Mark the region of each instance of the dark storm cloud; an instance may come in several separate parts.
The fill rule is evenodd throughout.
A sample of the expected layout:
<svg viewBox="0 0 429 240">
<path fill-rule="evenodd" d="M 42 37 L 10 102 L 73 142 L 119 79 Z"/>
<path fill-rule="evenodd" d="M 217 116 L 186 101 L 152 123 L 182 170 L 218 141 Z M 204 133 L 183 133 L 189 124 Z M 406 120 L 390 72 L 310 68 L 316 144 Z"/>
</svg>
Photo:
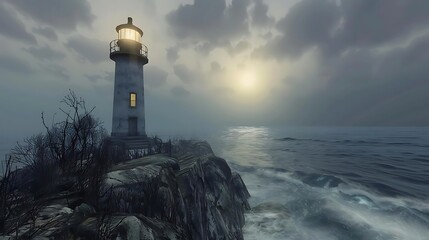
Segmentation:
<svg viewBox="0 0 429 240">
<path fill-rule="evenodd" d="M 146 84 L 150 87 L 159 87 L 163 85 L 167 82 L 167 79 L 168 73 L 162 69 L 158 67 L 153 65 L 148 65 L 150 66 L 145 67 L 144 74 L 144 78 L 145 84 Z"/>
<path fill-rule="evenodd" d="M 172 88 L 171 91 L 172 94 L 177 97 L 185 97 L 189 95 L 190 94 L 188 90 L 187 90 L 182 86 L 176 86 Z"/>
<path fill-rule="evenodd" d="M 316 1 L 310 0 L 303 0 L 291 7 L 291 8 L 286 16 L 278 22 L 276 27 L 281 35 L 268 42 L 266 46 L 255 51 L 255 55 L 269 58 L 273 57 L 277 58 L 292 57 L 299 57 L 303 52 L 309 48 L 319 44 L 323 44 L 330 40 L 330 35 L 339 19 L 340 19 L 339 10 L 334 2 L 327 0 L 320 0 Z"/>
<path fill-rule="evenodd" d="M 250 11 L 251 21 L 252 26 L 257 27 L 270 27 L 275 23 L 275 19 L 273 17 L 269 16 L 268 11 L 269 9 L 267 4 L 266 4 L 261 0 L 255 0 L 253 6 Z"/>
<path fill-rule="evenodd" d="M 363 0 L 359 1 L 349 0 L 343 0 L 340 8 L 342 17 L 345 19 L 336 36 L 338 44 L 345 43 L 344 47 L 353 46 L 371 46 L 387 42 L 403 36 L 410 33 L 419 28 L 426 27 L 429 22 L 429 16 L 428 12 L 429 6 L 429 1 L 423 0 L 415 0 L 411 1 L 399 0 Z"/>
<path fill-rule="evenodd" d="M 56 33 L 52 28 L 48 27 L 35 27 L 34 29 L 33 27 L 33 32 L 41 35 L 50 40 L 58 41 L 58 37 Z"/>
<path fill-rule="evenodd" d="M 95 17 L 91 12 L 91 8 L 87 0 L 39 0 L 35 1 L 21 0 L 4 0 L 13 6 L 24 15 L 29 17 L 41 23 L 54 27 L 58 30 L 76 30 L 77 25 L 90 26 Z"/>
<path fill-rule="evenodd" d="M 310 90 L 298 85 L 294 87 L 295 91 L 291 93 L 293 101 L 293 112 L 289 112 L 289 120 L 306 124 L 357 125 L 427 125 L 429 121 L 429 99 L 427 95 L 429 88 L 428 80 L 429 72 L 427 65 L 429 61 L 429 34 L 417 39 L 407 46 L 381 54 L 368 50 L 357 50 L 349 51 L 337 58 L 331 59 L 323 65 L 319 79 L 313 79 L 313 84 L 318 86 L 317 90 Z"/>
<path fill-rule="evenodd" d="M 3 53 L 0 53 L 0 69 L 16 73 L 28 73 L 33 71 L 33 69 L 30 64 L 26 61 L 22 59 L 15 57 L 15 56 Z"/>
<path fill-rule="evenodd" d="M 93 63 L 97 63 L 108 60 L 107 53 L 106 53 L 108 46 L 108 42 L 101 41 L 97 39 L 93 39 L 82 36 L 74 36 L 69 39 L 66 45 L 70 48 L 77 52 L 82 58 L 89 61 Z"/>
<path fill-rule="evenodd" d="M 181 80 L 185 83 L 190 83 L 195 81 L 197 77 L 195 73 L 193 72 L 188 68 L 184 65 L 180 64 L 174 65 L 174 69 L 173 67 L 174 72 L 179 78 Z"/>
<path fill-rule="evenodd" d="M 247 9 L 250 2 L 249 0 L 232 0 L 231 5 L 227 5 L 225 0 L 195 0 L 193 4 L 180 5 L 178 8 L 167 15 L 167 21 L 170 25 L 174 35 L 180 39 L 192 39 L 192 41 L 202 41 L 206 44 L 202 46 L 203 49 L 212 48 L 229 43 L 231 39 L 245 35 L 249 33 L 248 18 Z"/>
<path fill-rule="evenodd" d="M 410 44 L 407 47 L 399 48 L 396 51 L 392 51 L 387 55 L 382 60 L 378 66 L 379 70 L 377 72 L 381 78 L 388 78 L 407 79 L 408 81 L 411 79 L 415 79 L 422 84 L 429 82 L 429 70 L 428 66 L 429 60 L 429 34 L 427 34 L 418 38 L 417 38 Z M 391 69 L 391 71 L 384 71 L 388 69 Z"/>
<path fill-rule="evenodd" d="M 275 25 L 281 35 L 274 38 L 263 47 L 256 50 L 255 55 L 264 57 L 281 59 L 286 57 L 293 58 L 301 56 L 307 50 L 317 46 L 323 53 L 330 55 L 341 53 L 351 48 L 362 47 L 376 47 L 407 36 L 425 27 L 429 22 L 429 15 L 427 11 L 429 7 L 429 1 L 421 0 L 412 1 L 396 0 L 343 0 L 338 3 L 330 0 L 313 1 L 309 0 L 302 0 L 293 6 L 286 15 Z"/>
<path fill-rule="evenodd" d="M 48 46 L 43 46 L 45 47 L 35 47 L 25 48 L 24 50 L 29 53 L 34 57 L 37 59 L 51 61 L 55 61 L 64 59 L 66 55 L 64 53 L 53 49 Z"/>
<path fill-rule="evenodd" d="M 428 30 L 429 16 L 427 12 L 429 1 L 377 0 L 364 0 L 358 1 L 346 0 L 338 1 L 322 0 L 318 1 L 302 0 L 290 8 L 289 12 L 276 25 L 279 35 L 268 41 L 266 45 L 254 51 L 254 55 L 281 60 L 287 58 L 293 61 L 309 50 L 316 50 L 312 56 L 316 59 L 317 69 L 314 76 L 297 79 L 288 79 L 286 82 L 292 90 L 287 97 L 279 97 L 278 101 L 289 105 L 289 113 L 282 112 L 280 119 L 298 124 L 323 125 L 427 125 L 429 121 L 429 98 L 427 98 L 429 73 L 429 35 L 423 35 Z"/>
<path fill-rule="evenodd" d="M 4 3 L 0 3 L 0 34 L 9 38 L 20 41 L 25 43 L 36 44 L 36 38 L 31 33 L 27 32 L 26 28 L 24 24 L 18 17 L 16 13 L 10 9 L 7 8 Z"/>
</svg>

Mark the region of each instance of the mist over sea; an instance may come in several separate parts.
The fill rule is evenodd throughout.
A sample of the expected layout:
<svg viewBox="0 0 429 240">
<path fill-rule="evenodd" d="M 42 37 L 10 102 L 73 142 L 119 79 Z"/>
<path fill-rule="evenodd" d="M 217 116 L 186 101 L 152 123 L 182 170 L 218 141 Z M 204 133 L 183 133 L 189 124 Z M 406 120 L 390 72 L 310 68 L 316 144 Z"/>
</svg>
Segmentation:
<svg viewBox="0 0 429 240">
<path fill-rule="evenodd" d="M 354 128 L 326 127 L 231 127 L 229 128 L 197 131 L 157 132 L 162 138 L 191 138 L 208 140 L 216 155 L 225 158 L 233 169 L 240 173 L 252 196 L 250 202 L 253 209 L 246 216 L 245 239 L 250 240 L 292 239 L 297 240 L 386 240 L 398 239 L 409 240 L 429 240 L 429 128 L 398 128 L 358 127 Z M 11 144 L 0 141 L 0 149 L 3 157 Z"/>
</svg>

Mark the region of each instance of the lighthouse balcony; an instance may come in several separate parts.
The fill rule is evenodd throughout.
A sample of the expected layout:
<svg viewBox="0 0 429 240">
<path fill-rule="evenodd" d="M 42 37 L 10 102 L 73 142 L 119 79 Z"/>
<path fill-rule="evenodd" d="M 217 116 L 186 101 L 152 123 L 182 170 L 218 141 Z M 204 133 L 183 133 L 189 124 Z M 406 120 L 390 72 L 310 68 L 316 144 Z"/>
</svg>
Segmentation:
<svg viewBox="0 0 429 240">
<path fill-rule="evenodd" d="M 135 41 L 122 39 L 116 39 L 110 42 L 110 53 L 111 59 L 113 55 L 124 54 L 136 55 L 143 58 L 147 60 L 148 56 L 148 49 L 145 45 Z"/>
</svg>

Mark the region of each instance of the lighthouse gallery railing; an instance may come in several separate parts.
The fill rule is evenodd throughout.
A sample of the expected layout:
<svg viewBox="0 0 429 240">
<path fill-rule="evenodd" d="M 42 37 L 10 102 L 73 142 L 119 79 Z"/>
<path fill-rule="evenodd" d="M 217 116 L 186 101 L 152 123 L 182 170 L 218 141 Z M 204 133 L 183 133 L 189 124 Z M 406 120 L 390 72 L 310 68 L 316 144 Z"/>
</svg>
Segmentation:
<svg viewBox="0 0 429 240">
<path fill-rule="evenodd" d="M 118 40 L 120 39 L 116 39 L 110 42 L 110 53 L 113 53 L 120 52 L 120 47 L 118 45 Z M 148 48 L 143 43 L 142 45 L 142 49 L 141 47 L 140 52 L 139 54 L 147 58 L 148 56 Z"/>
</svg>

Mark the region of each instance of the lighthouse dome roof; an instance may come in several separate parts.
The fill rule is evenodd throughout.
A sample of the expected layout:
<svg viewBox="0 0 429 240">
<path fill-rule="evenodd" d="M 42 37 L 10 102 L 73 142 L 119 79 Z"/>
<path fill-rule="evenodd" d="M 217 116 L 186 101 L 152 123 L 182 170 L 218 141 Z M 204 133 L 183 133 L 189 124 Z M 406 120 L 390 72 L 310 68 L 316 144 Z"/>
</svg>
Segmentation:
<svg viewBox="0 0 429 240">
<path fill-rule="evenodd" d="M 132 29 L 136 31 L 142 36 L 143 36 L 143 31 L 132 23 L 132 18 L 130 17 L 128 17 L 128 22 L 125 24 L 118 25 L 116 28 L 116 32 L 117 30 L 118 34 L 120 30 L 125 28 L 130 29 Z"/>
</svg>

